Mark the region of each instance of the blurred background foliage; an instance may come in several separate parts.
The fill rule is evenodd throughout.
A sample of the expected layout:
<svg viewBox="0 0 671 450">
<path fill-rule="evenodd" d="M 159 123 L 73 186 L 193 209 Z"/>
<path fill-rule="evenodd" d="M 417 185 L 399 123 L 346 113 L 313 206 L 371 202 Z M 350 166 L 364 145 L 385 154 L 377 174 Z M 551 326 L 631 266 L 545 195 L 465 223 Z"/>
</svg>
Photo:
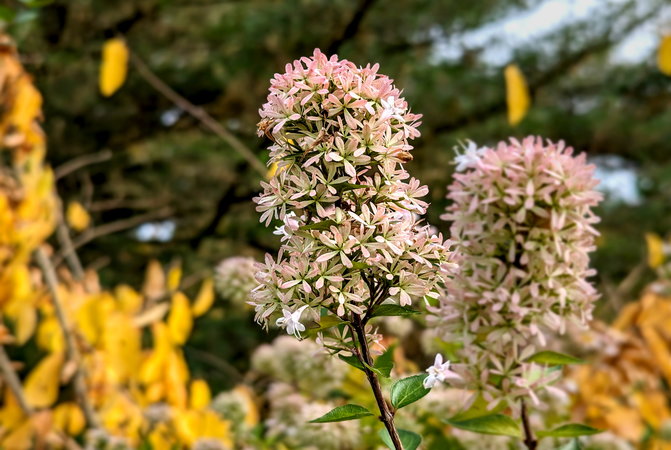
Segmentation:
<svg viewBox="0 0 671 450">
<path fill-rule="evenodd" d="M 78 201 L 92 218 L 74 238 L 84 265 L 99 270 L 103 284 L 141 284 L 147 259 L 157 258 L 166 265 L 179 261 L 194 282 L 207 275 L 220 259 L 236 254 L 258 257 L 277 248 L 280 240 L 260 224 L 252 202 L 261 177 L 232 147 L 160 91 L 143 66 L 189 102 L 207 112 L 215 121 L 265 162 L 267 141 L 256 136 L 257 110 L 264 101 L 269 79 L 289 62 L 318 48 L 362 64 L 380 62 L 382 72 L 393 77 L 415 112 L 424 114 L 421 138 L 415 142 L 414 160 L 407 169 L 430 187 L 430 222 L 447 233 L 446 223 L 439 221 L 452 168 L 453 146 L 466 139 L 490 145 L 510 136 L 541 135 L 587 152 L 612 190 L 600 211 L 602 236 L 593 262 L 599 273 L 595 281 L 610 300 L 600 305 L 600 314 L 608 319 L 653 276 L 643 263 L 646 231 L 664 234 L 671 229 L 671 107 L 671 79 L 659 71 L 655 56 L 661 35 L 671 29 L 670 5 L 661 0 L 481 0 L 398 0 L 392 3 L 373 0 L 128 0 L 121 2 L 104 0 L 6 1 L 0 11 L 21 54 L 22 61 L 42 93 L 50 163 L 56 170 L 58 190 L 65 204 Z M 230 312 L 221 300 L 218 309 L 197 325 L 186 356 L 196 373 L 206 375 L 217 388 L 236 383 L 229 371 L 246 371 L 249 351 L 270 337 L 259 331 L 245 312 Z M 103 41 L 123 36 L 132 54 L 125 85 L 108 99 L 98 92 L 98 77 Z M 510 63 L 517 63 L 527 80 L 533 104 L 523 122 L 513 127 L 507 121 L 503 68 Z M 221 370 L 222 361 L 227 361 L 229 376 Z"/>
</svg>

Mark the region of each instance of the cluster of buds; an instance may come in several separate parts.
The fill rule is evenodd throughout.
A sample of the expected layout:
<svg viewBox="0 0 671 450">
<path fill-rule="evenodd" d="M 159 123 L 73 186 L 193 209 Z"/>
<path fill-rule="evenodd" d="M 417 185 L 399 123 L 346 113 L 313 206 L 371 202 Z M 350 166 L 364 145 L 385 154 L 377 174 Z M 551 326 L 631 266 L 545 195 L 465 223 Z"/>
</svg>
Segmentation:
<svg viewBox="0 0 671 450">
<path fill-rule="evenodd" d="M 250 257 L 233 256 L 222 260 L 216 267 L 214 276 L 215 286 L 218 292 L 224 299 L 229 301 L 236 306 L 244 306 L 249 300 L 251 292 L 256 286 L 255 274 L 256 268 L 256 261 Z"/>
<path fill-rule="evenodd" d="M 503 399 L 510 404 L 527 396 L 537 403 L 536 393 L 541 389 L 555 390 L 549 383 L 560 373 L 547 371 L 527 359 L 546 344 L 546 334 L 563 333 L 570 323 L 583 325 L 591 318 L 592 306 L 598 295 L 587 278 L 595 273 L 589 267 L 589 252 L 594 250 L 597 232 L 592 226 L 599 220 L 591 210 L 602 198 L 593 188 L 599 183 L 593 176 L 594 167 L 587 164 L 584 153 L 576 157 L 563 143 L 544 143 L 540 138 L 529 137 L 521 141 L 500 142 L 495 148 L 476 148 L 472 143 L 458 159 L 459 167 L 447 194 L 451 202 L 442 218 L 449 221 L 460 271 L 449 285 L 434 311 L 439 330 L 445 340 L 463 342 L 462 363 L 453 366 L 468 387 L 484 397 L 492 408 Z"/>
<path fill-rule="evenodd" d="M 410 113 L 407 104 L 389 78 L 377 73 L 378 65 L 359 67 L 348 61 L 326 56 L 316 49 L 312 58 L 305 57 L 286 66 L 286 74 L 276 74 L 271 81 L 270 95 L 260 111 L 259 133 L 272 140 L 269 163 L 277 168 L 273 177 L 262 185 L 264 191 L 255 201 L 262 220 L 267 226 L 275 219 L 282 223 L 276 232 L 282 236 L 282 246 L 277 257 L 267 255 L 257 274 L 259 285 L 251 294 L 257 321 L 267 326 L 273 314 L 282 316 L 275 322 L 297 337 L 305 328 L 305 315 L 317 321 L 322 307 L 342 318 L 364 315 L 383 301 L 405 306 L 417 299 L 438 296 L 438 286 L 449 272 L 451 255 L 442 239 L 417 217 L 425 212 L 427 204 L 419 199 L 429 191 L 403 169 L 403 164 L 411 160 L 409 140 L 418 136 L 419 115 Z"/>
<path fill-rule="evenodd" d="M 252 369 L 257 372 L 273 379 L 296 387 L 299 392 L 307 394 L 314 398 L 324 399 L 340 388 L 347 375 L 347 366 L 326 354 L 321 346 L 312 340 L 298 341 L 290 336 L 283 335 L 276 338 L 271 344 L 265 344 L 257 348 L 253 354 L 251 360 Z"/>
<path fill-rule="evenodd" d="M 275 382 L 270 385 L 267 392 L 268 404 L 268 417 L 265 421 L 266 437 L 272 441 L 280 440 L 288 448 L 298 448 L 308 450 L 336 450 L 366 448 L 364 441 L 364 436 L 371 432 L 370 428 L 354 421 L 343 421 L 331 423 L 327 426 L 309 423 L 311 419 L 321 416 L 333 408 L 335 404 L 326 400 L 317 401 L 296 391 L 293 386 L 285 383 Z"/>
</svg>

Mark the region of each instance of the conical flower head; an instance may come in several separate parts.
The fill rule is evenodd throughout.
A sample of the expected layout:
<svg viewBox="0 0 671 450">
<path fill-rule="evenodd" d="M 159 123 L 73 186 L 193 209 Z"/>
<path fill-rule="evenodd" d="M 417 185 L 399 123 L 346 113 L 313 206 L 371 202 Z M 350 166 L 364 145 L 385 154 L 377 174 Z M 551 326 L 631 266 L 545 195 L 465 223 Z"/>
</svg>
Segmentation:
<svg viewBox="0 0 671 450">
<path fill-rule="evenodd" d="M 599 220 L 592 211 L 602 197 L 594 189 L 598 182 L 593 175 L 594 167 L 586 163 L 585 155 L 574 156 L 572 150 L 561 143 L 543 142 L 541 138 L 528 137 L 521 142 L 513 140 L 473 152 L 463 172 L 455 174 L 447 197 L 452 201 L 442 218 L 450 222 L 460 271 L 443 296 L 437 312 L 439 326 L 446 338 L 463 340 L 471 362 L 478 373 L 472 379 L 492 389 L 489 377 L 481 374 L 506 374 L 510 382 L 497 378 L 497 388 L 509 392 L 532 392 L 527 377 L 532 366 L 523 362 L 538 345 L 545 346 L 547 333 L 564 332 L 568 323 L 582 324 L 591 319 L 593 302 L 599 297 L 587 278 L 595 273 L 589 267 L 589 252 L 594 251 L 597 232 L 592 226 Z"/>
<path fill-rule="evenodd" d="M 267 257 L 257 276 L 260 285 L 253 294 L 258 319 L 266 324 L 273 313 L 288 317 L 304 305 L 323 306 L 340 316 L 364 313 L 375 304 L 390 300 L 406 306 L 414 299 L 436 294 L 436 286 L 442 280 L 441 267 L 448 268 L 449 254 L 441 237 L 418 221 L 417 215 L 425 212 L 427 204 L 419 199 L 429 191 L 406 172 L 402 164 L 411 161 L 409 140 L 419 135 L 416 127 L 420 116 L 409 112 L 407 104 L 389 78 L 377 72 L 378 66 L 359 67 L 348 61 L 329 58 L 317 50 L 311 58 L 304 57 L 286 66 L 286 72 L 273 77 L 267 103 L 260 110 L 259 134 L 268 136 L 272 141 L 269 164 L 277 166 L 274 176 L 263 187 L 263 193 L 255 200 L 263 222 L 279 221 L 277 232 L 284 242 L 277 258 Z M 303 317 L 317 316 L 316 308 L 310 308 Z"/>
</svg>

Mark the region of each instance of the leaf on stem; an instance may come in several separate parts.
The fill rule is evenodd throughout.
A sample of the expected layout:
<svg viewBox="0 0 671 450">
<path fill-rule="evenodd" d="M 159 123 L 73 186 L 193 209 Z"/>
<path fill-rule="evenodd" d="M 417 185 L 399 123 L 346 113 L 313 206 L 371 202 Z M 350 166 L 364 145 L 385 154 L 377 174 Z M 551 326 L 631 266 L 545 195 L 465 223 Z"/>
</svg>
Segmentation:
<svg viewBox="0 0 671 450">
<path fill-rule="evenodd" d="M 445 422 L 454 427 L 457 428 L 482 434 L 510 436 L 520 438 L 522 437 L 520 426 L 517 422 L 508 416 L 501 414 L 491 414 L 491 415 L 476 417 L 471 419 L 459 420 L 448 419 Z"/>
<path fill-rule="evenodd" d="M 578 423 L 572 423 L 560 426 L 552 430 L 546 430 L 538 431 L 537 434 L 540 437 L 573 437 L 593 435 L 603 432 L 602 430 Z"/>
<path fill-rule="evenodd" d="M 391 345 L 384 353 L 377 358 L 374 364 L 374 368 L 379 370 L 382 376 L 389 378 L 394 365 L 393 357 L 393 353 L 396 345 Z"/>
<path fill-rule="evenodd" d="M 420 312 L 411 308 L 403 307 L 399 305 L 393 304 L 382 304 L 375 308 L 371 317 L 388 316 L 395 316 L 408 317 L 420 314 Z"/>
<path fill-rule="evenodd" d="M 578 358 L 568 355 L 556 352 L 550 351 L 541 351 L 529 357 L 525 362 L 533 362 L 541 364 L 545 364 L 555 366 L 559 365 L 580 364 L 584 363 L 584 361 Z"/>
<path fill-rule="evenodd" d="M 366 364 L 361 362 L 357 357 L 353 355 L 347 356 L 342 355 L 338 355 L 339 359 L 340 359 L 353 367 L 365 372 L 367 368 L 379 376 L 384 376 L 382 372 L 378 368 L 369 366 Z"/>
<path fill-rule="evenodd" d="M 418 434 L 408 430 L 398 429 L 397 431 L 399 435 L 400 440 L 404 450 L 414 450 L 418 447 L 422 440 L 422 437 Z M 384 444 L 391 449 L 395 450 L 393 443 L 389 434 L 387 430 L 383 429 L 384 430 L 380 430 L 379 434 Z"/>
<path fill-rule="evenodd" d="M 391 401 L 394 408 L 399 409 L 410 404 L 415 402 L 425 396 L 430 392 L 430 389 L 425 388 L 423 384 L 424 380 L 427 376 L 427 374 L 420 374 L 398 380 L 391 388 Z"/>
<path fill-rule="evenodd" d="M 333 409 L 322 416 L 316 419 L 309 421 L 309 423 L 323 423 L 353 420 L 374 415 L 368 409 L 362 406 L 354 404 L 347 404 L 345 405 L 339 406 Z"/>
</svg>

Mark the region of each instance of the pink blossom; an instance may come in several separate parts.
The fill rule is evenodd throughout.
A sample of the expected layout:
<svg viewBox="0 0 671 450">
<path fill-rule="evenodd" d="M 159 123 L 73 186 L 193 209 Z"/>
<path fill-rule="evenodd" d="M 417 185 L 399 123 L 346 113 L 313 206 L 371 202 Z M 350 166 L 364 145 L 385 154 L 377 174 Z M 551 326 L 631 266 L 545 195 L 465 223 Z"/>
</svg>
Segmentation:
<svg viewBox="0 0 671 450">
<path fill-rule="evenodd" d="M 599 297 L 587 278 L 595 273 L 589 267 L 589 252 L 594 251 L 597 232 L 593 226 L 599 220 L 592 210 L 602 198 L 594 189 L 598 182 L 593 175 L 594 167 L 587 164 L 584 153 L 577 156 L 562 143 L 543 142 L 541 138 L 528 137 L 522 141 L 501 142 L 493 148 L 474 150 L 468 161 L 462 160 L 461 173 L 456 173 L 447 193 L 451 202 L 442 218 L 450 222 L 456 258 L 461 270 L 443 292 L 433 320 L 444 339 L 464 341 L 463 355 L 472 373 L 470 388 L 480 391 L 492 402 L 526 396 L 536 401 L 535 391 L 549 384 L 545 375 L 533 380 L 531 366 L 525 359 L 546 344 L 546 335 L 563 332 L 569 323 L 583 323 L 590 318 L 594 301 Z"/>
<path fill-rule="evenodd" d="M 421 200 L 429 190 L 406 172 L 404 164 L 412 159 L 409 140 L 419 136 L 417 128 L 421 116 L 410 112 L 407 104 L 390 78 L 378 73 L 378 65 L 362 67 L 315 50 L 313 57 L 303 57 L 286 66 L 286 72 L 273 77 L 267 101 L 260 110 L 259 134 L 271 138 L 269 163 L 281 167 L 269 181 L 262 183 L 263 192 L 255 200 L 263 223 L 279 222 L 282 244 L 277 258 L 267 257 L 256 276 L 259 286 L 251 293 L 257 320 L 267 326 L 272 315 L 310 305 L 304 312 L 316 321 L 325 310 L 342 318 L 363 314 L 382 302 L 410 305 L 417 299 L 435 296 L 439 286 L 451 275 L 451 254 L 442 236 L 429 232 L 429 226 L 421 224 L 419 216 L 426 212 L 427 203 Z"/>
</svg>

